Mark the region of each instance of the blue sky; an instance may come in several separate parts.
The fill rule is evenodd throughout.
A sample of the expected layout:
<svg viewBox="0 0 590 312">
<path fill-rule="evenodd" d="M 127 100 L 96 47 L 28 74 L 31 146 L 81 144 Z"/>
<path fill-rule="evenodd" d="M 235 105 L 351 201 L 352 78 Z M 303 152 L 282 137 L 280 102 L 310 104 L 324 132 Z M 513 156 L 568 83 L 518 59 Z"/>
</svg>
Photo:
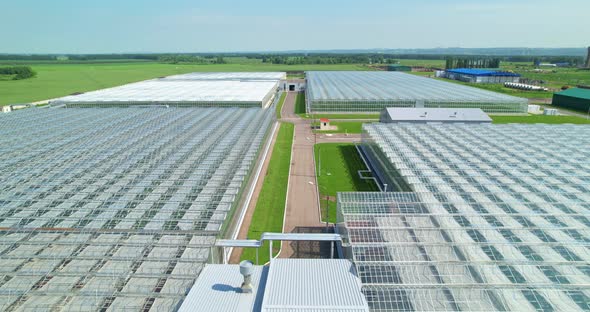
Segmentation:
<svg viewBox="0 0 590 312">
<path fill-rule="evenodd" d="M 289 1 L 246 0 L 240 1 L 218 0 L 103 0 L 99 1 L 77 0 L 7 0 L 1 5 L 0 32 L 0 53 L 109 53 L 132 52 L 204 52 L 378 48 L 488 47 L 581 47 L 590 45 L 590 0 L 486 0 L 361 0 L 311 0 Z"/>
</svg>

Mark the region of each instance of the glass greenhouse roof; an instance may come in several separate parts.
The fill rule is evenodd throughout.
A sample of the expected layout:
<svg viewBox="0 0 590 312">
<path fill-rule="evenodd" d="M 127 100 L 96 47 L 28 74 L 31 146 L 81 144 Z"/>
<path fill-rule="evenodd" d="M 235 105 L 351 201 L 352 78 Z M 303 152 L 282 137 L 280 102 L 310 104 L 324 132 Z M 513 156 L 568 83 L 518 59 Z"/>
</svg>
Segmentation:
<svg viewBox="0 0 590 312">
<path fill-rule="evenodd" d="M 267 104 L 277 89 L 279 80 L 285 73 L 194 73 L 190 74 L 179 75 L 133 83 L 111 88 L 88 92 L 82 94 L 68 96 L 54 100 L 50 103 L 54 105 L 65 104 L 71 105 L 90 104 L 170 104 L 174 105 L 185 104 L 199 105 L 221 103 L 241 105 L 261 106 Z"/>
<path fill-rule="evenodd" d="M 353 71 L 315 72 L 307 72 L 306 103 L 308 112 L 332 112 L 379 111 L 387 107 L 419 107 L 480 108 L 486 112 L 501 113 L 527 113 L 528 99 L 520 98 L 454 83 L 399 72 L 365 71 Z"/>
<path fill-rule="evenodd" d="M 375 144 L 414 192 L 382 193 L 340 193 L 338 197 L 338 226 L 351 246 L 351 256 L 356 264 L 363 286 L 363 291 L 373 311 L 586 311 L 590 309 L 590 161 L 590 127 L 572 125 L 420 125 L 365 124 L 366 144 Z"/>
<path fill-rule="evenodd" d="M 413 100 L 470 101 L 493 102 L 499 101 L 504 102 L 523 103 L 526 99 L 506 95 L 481 89 L 424 77 L 417 76 L 400 72 L 364 71 L 311 71 L 306 73 L 311 100 Z"/>
<path fill-rule="evenodd" d="M 174 311 L 188 292 L 210 254 L 210 249 L 228 214 L 237 202 L 273 118 L 273 110 L 228 108 L 136 108 L 72 108 L 28 109 L 0 115 L 0 303 L 0 310 L 99 311 Z"/>
</svg>

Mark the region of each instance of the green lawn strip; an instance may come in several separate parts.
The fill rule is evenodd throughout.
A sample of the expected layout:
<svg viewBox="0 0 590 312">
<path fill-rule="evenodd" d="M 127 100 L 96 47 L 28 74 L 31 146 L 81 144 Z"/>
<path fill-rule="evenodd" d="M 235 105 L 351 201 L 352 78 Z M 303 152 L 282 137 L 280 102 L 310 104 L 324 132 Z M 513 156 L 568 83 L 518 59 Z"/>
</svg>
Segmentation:
<svg viewBox="0 0 590 312">
<path fill-rule="evenodd" d="M 331 114 L 327 113 L 317 114 L 313 114 L 299 113 L 298 115 L 303 118 L 308 119 L 317 119 L 321 118 L 336 119 L 367 119 L 378 120 L 380 116 L 380 114 L 374 114 L 376 113 L 370 114 Z"/>
<path fill-rule="evenodd" d="M 285 92 L 283 92 L 280 97 L 278 104 L 276 108 L 276 118 L 279 119 L 281 118 L 281 114 L 282 108 L 284 104 L 284 101 L 286 97 L 287 93 Z"/>
<path fill-rule="evenodd" d="M 295 113 L 298 114 L 304 114 L 306 110 L 305 103 L 305 93 L 300 93 L 297 93 L 295 103 Z"/>
<path fill-rule="evenodd" d="M 330 125 L 338 127 L 338 129 L 336 130 L 330 130 L 326 131 L 318 130 L 314 130 L 315 133 L 324 133 L 329 134 L 336 133 L 340 133 L 357 134 L 362 132 L 362 124 L 365 122 L 351 121 L 338 121 L 334 122 L 330 122 Z M 318 124 L 317 122 L 312 124 L 312 126 L 319 126 L 319 122 Z"/>
<path fill-rule="evenodd" d="M 328 211 L 329 213 L 329 222 L 336 223 L 336 193 L 341 192 L 364 191 L 379 191 L 373 180 L 363 180 L 359 178 L 357 171 L 367 169 L 359 155 L 354 144 L 350 143 L 322 143 L 316 144 L 314 149 L 316 165 L 316 171 L 320 196 L 320 203 L 322 214 L 322 218 L 325 222 Z"/>
<path fill-rule="evenodd" d="M 291 157 L 291 148 L 293 139 L 294 125 L 289 123 L 281 123 L 271 157 L 269 165 L 250 225 L 248 232 L 248 239 L 260 239 L 261 234 L 265 232 L 282 232 L 289 173 Z M 262 264 L 269 261 L 268 243 L 266 242 L 259 250 L 259 263 Z M 254 262 L 256 259 L 256 250 L 251 248 L 243 249 L 242 260 L 250 260 Z M 273 244 L 273 251 L 277 253 L 280 247 L 279 243 Z"/>
<path fill-rule="evenodd" d="M 519 123 L 525 123 L 530 124 L 534 123 L 555 124 L 562 124 L 566 123 L 577 124 L 590 124 L 590 120 L 581 117 L 575 116 L 566 116 L 560 115 L 556 116 L 546 115 L 529 115 L 527 116 L 490 116 L 494 124 Z"/>
</svg>

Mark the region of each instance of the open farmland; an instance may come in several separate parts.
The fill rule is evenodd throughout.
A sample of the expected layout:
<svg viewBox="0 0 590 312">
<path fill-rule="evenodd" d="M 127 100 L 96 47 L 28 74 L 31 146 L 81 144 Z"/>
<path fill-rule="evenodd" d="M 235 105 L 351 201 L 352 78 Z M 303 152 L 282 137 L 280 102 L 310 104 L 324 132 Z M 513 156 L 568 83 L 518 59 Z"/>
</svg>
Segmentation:
<svg viewBox="0 0 590 312">
<path fill-rule="evenodd" d="M 573 68 L 543 67 L 537 69 L 531 62 L 501 62 L 501 70 L 516 72 L 522 75 L 522 78 L 535 81 L 535 83 L 550 89 L 550 91 L 527 91 L 508 88 L 504 87 L 503 84 L 485 84 L 467 83 L 459 81 L 440 78 L 446 81 L 461 84 L 514 96 L 532 99 L 551 99 L 554 90 L 558 90 L 565 86 L 590 85 L 590 71 Z M 444 68 L 444 61 L 430 60 L 400 60 L 400 64 L 405 65 Z M 434 72 L 410 72 L 414 75 L 432 77 L 434 76 Z"/>
<path fill-rule="evenodd" d="M 348 64 L 340 65 L 280 65 L 256 63 L 242 64 L 221 64 L 203 65 L 181 64 L 168 64 L 152 62 L 139 62 L 81 63 L 72 64 L 68 63 L 47 63 L 37 64 L 33 62 L 29 65 L 37 72 L 37 76 L 29 79 L 13 81 L 0 81 L 0 105 L 35 102 L 63 96 L 79 92 L 85 92 L 163 76 L 193 72 L 233 72 L 256 71 L 294 71 L 317 70 L 363 70 L 368 69 L 361 65 Z"/>
</svg>

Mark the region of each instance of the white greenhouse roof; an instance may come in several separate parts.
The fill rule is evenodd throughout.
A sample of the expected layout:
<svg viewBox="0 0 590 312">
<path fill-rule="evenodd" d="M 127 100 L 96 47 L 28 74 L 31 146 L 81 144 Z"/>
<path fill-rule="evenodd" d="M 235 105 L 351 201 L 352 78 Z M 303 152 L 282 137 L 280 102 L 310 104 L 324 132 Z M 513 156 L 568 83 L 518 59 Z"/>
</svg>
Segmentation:
<svg viewBox="0 0 590 312">
<path fill-rule="evenodd" d="M 133 107 L 129 108 L 73 108 L 27 109 L 8 114 L 0 114 L 0 248 L 0 311 L 122 311 L 175 311 L 195 281 L 210 255 L 210 250 L 230 211 L 237 204 L 239 194 L 248 178 L 275 113 L 259 108 L 189 108 Z"/>
<path fill-rule="evenodd" d="M 278 85 L 279 80 L 286 75 L 281 72 L 254 73 L 193 73 L 160 78 L 133 83 L 120 86 L 63 97 L 52 101 L 52 104 L 69 104 L 73 105 L 88 104 L 141 104 L 206 105 L 215 106 L 215 103 L 229 104 L 234 103 L 239 106 L 240 103 L 249 103 L 254 105 L 263 106 L 267 105 Z"/>
<path fill-rule="evenodd" d="M 479 102 L 528 103 L 526 99 L 511 96 L 449 82 L 398 72 L 366 71 L 310 71 L 306 73 L 308 93 L 311 101 L 333 100 L 350 101 L 366 100 L 375 101 L 395 100 L 400 101 L 414 101 L 421 100 L 426 102 L 430 101 L 451 102 Z"/>
<path fill-rule="evenodd" d="M 398 170 L 387 173 L 401 176 L 412 192 L 382 193 L 340 193 L 338 197 L 338 222 L 345 228 L 343 240 L 351 244 L 352 256 L 363 284 L 363 290 L 372 311 L 586 311 L 590 309 L 590 166 L 590 125 L 540 125 L 512 124 L 508 125 L 378 124 L 364 124 L 367 142 L 374 144 L 378 150 L 373 156 L 394 166 Z"/>
</svg>

